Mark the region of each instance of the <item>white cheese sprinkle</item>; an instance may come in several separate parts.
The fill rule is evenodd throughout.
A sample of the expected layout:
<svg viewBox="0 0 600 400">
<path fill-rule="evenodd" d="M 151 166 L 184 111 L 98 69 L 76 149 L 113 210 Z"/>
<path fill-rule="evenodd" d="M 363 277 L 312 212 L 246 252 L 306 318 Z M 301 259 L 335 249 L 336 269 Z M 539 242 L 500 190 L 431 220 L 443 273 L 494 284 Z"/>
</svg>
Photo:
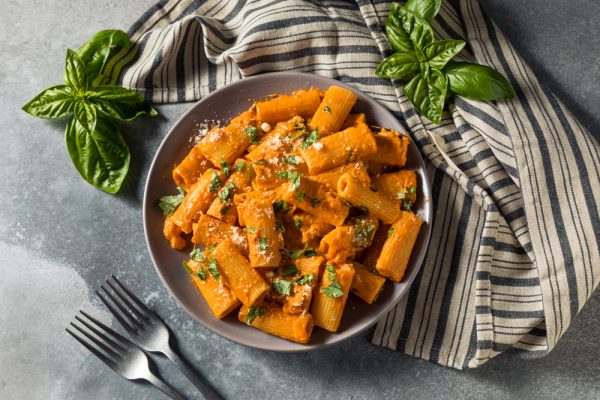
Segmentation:
<svg viewBox="0 0 600 400">
<path fill-rule="evenodd" d="M 263 122 L 260 126 L 261 130 L 263 130 L 265 132 L 270 132 L 271 130 L 271 125 L 266 122 Z"/>
<path fill-rule="evenodd" d="M 322 149 L 323 148 L 323 144 L 320 142 L 315 142 L 313 145 L 314 149 L 318 151 Z"/>
</svg>

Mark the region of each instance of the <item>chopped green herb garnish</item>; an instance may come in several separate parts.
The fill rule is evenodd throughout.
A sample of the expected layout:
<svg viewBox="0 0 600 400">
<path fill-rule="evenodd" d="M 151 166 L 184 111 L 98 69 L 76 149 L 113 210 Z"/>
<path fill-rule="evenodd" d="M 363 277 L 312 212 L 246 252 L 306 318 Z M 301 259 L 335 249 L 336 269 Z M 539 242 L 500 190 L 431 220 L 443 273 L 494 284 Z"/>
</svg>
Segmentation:
<svg viewBox="0 0 600 400">
<path fill-rule="evenodd" d="M 209 191 L 215 191 L 219 189 L 221 185 L 221 182 L 219 177 L 217 173 L 213 173 L 212 177 L 211 178 L 209 187 Z"/>
<path fill-rule="evenodd" d="M 207 268 L 210 273 L 214 278 L 218 280 L 220 276 L 218 269 L 218 263 L 216 259 L 217 258 L 212 257 L 209 263 Z"/>
<path fill-rule="evenodd" d="M 164 214 L 169 216 L 173 214 L 178 206 L 179 206 L 185 197 L 185 193 L 183 187 L 179 186 L 178 185 L 177 190 L 180 193 L 177 195 L 170 195 L 161 197 L 159 202 L 159 206 L 164 213 Z"/>
<path fill-rule="evenodd" d="M 412 194 L 416 193 L 416 188 L 417 190 L 416 186 L 412 186 L 408 188 L 408 193 Z"/>
<path fill-rule="evenodd" d="M 343 295 L 343 291 L 339 283 L 337 282 L 331 282 L 328 286 L 322 289 L 322 293 L 326 296 L 336 298 L 342 297 Z"/>
<path fill-rule="evenodd" d="M 267 237 L 261 236 L 258 237 L 258 242 L 259 242 L 258 246 L 261 251 L 265 251 L 268 250 L 268 244 L 266 238 Z"/>
<path fill-rule="evenodd" d="M 311 283 L 314 279 L 312 272 L 311 274 L 305 275 L 295 281 L 296 284 L 299 285 L 305 285 Z"/>
<path fill-rule="evenodd" d="M 231 203 L 227 202 L 229 203 L 227 203 L 221 207 L 220 212 L 221 215 L 225 215 L 229 210 L 231 207 Z"/>
<path fill-rule="evenodd" d="M 195 248 L 190 254 L 190 258 L 195 261 L 199 262 L 203 262 L 205 259 L 206 258 L 204 253 L 203 253 L 202 249 L 198 248 Z"/>
<path fill-rule="evenodd" d="M 182 261 L 182 265 L 189 273 L 193 273 L 192 269 L 187 265 L 188 260 L 184 260 Z"/>
<path fill-rule="evenodd" d="M 320 200 L 319 199 L 315 197 L 311 197 L 310 201 L 311 203 L 311 205 L 314 209 L 320 202 Z"/>
<path fill-rule="evenodd" d="M 221 169 L 221 170 L 227 179 L 230 175 L 230 169 L 228 164 L 223 160 L 222 159 L 220 163 Z"/>
<path fill-rule="evenodd" d="M 388 236 L 388 238 L 394 235 L 394 231 L 395 231 L 393 227 L 390 227 L 388 230 L 387 238 Z"/>
<path fill-rule="evenodd" d="M 285 266 L 282 272 L 282 276 L 288 276 L 296 274 L 298 271 L 295 265 L 293 264 L 289 264 Z"/>
<path fill-rule="evenodd" d="M 285 226 L 283 222 L 284 221 L 278 220 L 276 222 L 276 229 L 280 232 L 284 233 L 285 231 Z"/>
<path fill-rule="evenodd" d="M 298 130 L 303 130 L 305 128 L 304 124 L 296 122 L 295 123 L 295 129 Z"/>
<path fill-rule="evenodd" d="M 309 248 L 305 250 L 303 256 L 307 258 L 316 256 L 317 254 L 316 250 L 311 248 Z"/>
<path fill-rule="evenodd" d="M 288 207 L 286 201 L 282 199 L 279 199 L 273 203 L 273 205 L 275 213 L 277 213 L 280 211 L 284 213 L 282 214 L 285 214 L 291 210 L 291 207 Z"/>
<path fill-rule="evenodd" d="M 404 199 L 402 202 L 402 209 L 407 211 L 411 211 L 412 204 L 413 204 L 411 200 L 409 199 Z"/>
<path fill-rule="evenodd" d="M 253 322 L 256 317 L 258 317 L 262 318 L 265 314 L 265 308 L 263 307 L 259 307 L 253 306 L 249 308 L 246 318 L 246 323 L 251 326 Z"/>
<path fill-rule="evenodd" d="M 306 149 L 318 140 L 318 132 L 316 128 L 315 130 L 311 131 L 305 138 L 303 143 L 299 146 L 303 149 Z"/>
<path fill-rule="evenodd" d="M 305 193 L 298 190 L 295 191 L 295 196 L 296 200 L 300 201 L 301 202 L 303 201 L 305 197 Z"/>
<path fill-rule="evenodd" d="M 294 217 L 294 226 L 299 230 L 302 226 L 302 219 L 301 219 L 298 217 Z"/>
<path fill-rule="evenodd" d="M 298 162 L 297 156 L 293 155 L 289 156 L 284 155 L 283 158 L 284 162 L 291 165 L 299 165 L 299 160 Z"/>
<path fill-rule="evenodd" d="M 246 163 L 247 162 L 241 161 L 236 163 L 235 162 L 235 167 L 238 172 L 239 172 L 245 167 Z"/>
<path fill-rule="evenodd" d="M 286 280 L 280 279 L 275 279 L 272 284 L 271 286 L 273 291 L 278 294 L 281 295 L 285 295 L 289 296 L 291 293 L 292 283 Z"/>
<path fill-rule="evenodd" d="M 308 248 L 308 244 L 305 244 L 304 248 L 293 251 L 291 251 L 287 250 L 287 256 L 291 259 L 296 259 L 302 257 L 302 256 L 307 257 L 312 257 L 318 254 L 316 252 L 313 248 Z"/>
<path fill-rule="evenodd" d="M 328 106 L 324 106 L 323 109 L 324 112 L 326 113 L 330 113 L 331 111 L 331 110 Z"/>
<path fill-rule="evenodd" d="M 368 246 L 370 242 L 375 231 L 376 226 L 365 219 L 360 219 L 360 218 L 355 221 L 354 228 L 354 236 L 352 241 L 354 246 L 360 247 L 364 247 Z"/>
<path fill-rule="evenodd" d="M 337 281 L 336 277 L 337 273 L 336 269 L 330 264 L 326 264 L 326 269 L 328 272 L 328 279 L 330 280 L 330 284 L 325 288 L 322 289 L 322 293 L 326 296 L 336 298 L 343 296 L 343 291 L 340 285 Z"/>
<path fill-rule="evenodd" d="M 300 180 L 301 176 L 300 172 L 296 171 L 295 171 L 285 170 L 287 171 L 282 171 L 277 173 L 278 178 L 286 179 L 290 180 L 294 187 L 294 189 L 298 189 L 300 186 Z"/>
<path fill-rule="evenodd" d="M 218 196 L 223 202 L 225 202 L 229 200 L 230 195 L 234 194 L 233 193 L 234 186 L 232 182 L 228 182 L 222 189 L 219 193 Z"/>
<path fill-rule="evenodd" d="M 209 253 L 212 253 L 215 249 L 217 246 L 217 244 L 211 244 L 208 248 Z"/>
<path fill-rule="evenodd" d="M 200 279 L 204 281 L 206 278 L 206 272 L 202 266 L 200 266 L 194 274 L 196 276 Z"/>
<path fill-rule="evenodd" d="M 246 231 L 249 233 L 255 233 L 257 229 L 256 227 L 248 226 L 247 228 L 246 226 Z"/>
<path fill-rule="evenodd" d="M 258 134 L 258 129 L 255 127 L 247 127 L 245 131 L 250 140 L 251 144 L 257 144 L 259 143 Z"/>
</svg>

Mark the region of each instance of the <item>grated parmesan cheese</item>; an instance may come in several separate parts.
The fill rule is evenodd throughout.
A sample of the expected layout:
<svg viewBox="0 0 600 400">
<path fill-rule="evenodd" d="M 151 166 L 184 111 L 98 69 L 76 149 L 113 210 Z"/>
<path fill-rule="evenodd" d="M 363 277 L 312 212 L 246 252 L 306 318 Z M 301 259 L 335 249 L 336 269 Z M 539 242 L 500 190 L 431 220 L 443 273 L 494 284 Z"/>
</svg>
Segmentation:
<svg viewBox="0 0 600 400">
<path fill-rule="evenodd" d="M 315 142 L 313 145 L 314 149 L 318 151 L 322 149 L 323 148 L 323 144 L 320 142 Z"/>
<path fill-rule="evenodd" d="M 271 131 L 271 125 L 266 122 L 263 122 L 260 126 L 261 130 L 262 130 L 267 133 Z"/>
</svg>

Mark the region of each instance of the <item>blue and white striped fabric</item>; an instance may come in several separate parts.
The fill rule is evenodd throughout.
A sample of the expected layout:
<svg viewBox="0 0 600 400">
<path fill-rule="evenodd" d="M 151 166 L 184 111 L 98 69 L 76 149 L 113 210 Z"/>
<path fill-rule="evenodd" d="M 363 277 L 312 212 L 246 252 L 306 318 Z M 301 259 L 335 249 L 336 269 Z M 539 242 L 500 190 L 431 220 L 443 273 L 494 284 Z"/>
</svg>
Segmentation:
<svg viewBox="0 0 600 400">
<path fill-rule="evenodd" d="M 193 101 L 236 79 L 269 71 L 304 71 L 335 78 L 364 91 L 393 111 L 405 123 L 426 159 L 434 193 L 434 222 L 431 243 L 424 265 L 409 293 L 375 328 L 372 343 L 455 368 L 474 368 L 506 350 L 528 357 L 542 356 L 552 349 L 596 287 L 600 273 L 600 157 L 598 144 L 538 80 L 498 29 L 484 14 L 476 0 L 445 1 L 433 25 L 438 38 L 463 38 L 471 45 L 460 57 L 492 66 L 508 77 L 517 95 L 513 100 L 493 103 L 455 98 L 439 127 L 420 117 L 403 94 L 402 83 L 374 77 L 374 70 L 383 57 L 391 53 L 382 29 L 390 3 L 379 0 L 338 1 L 269 0 L 229 1 L 204 0 L 164 0 L 154 6 L 130 29 L 136 46 L 115 58 L 108 71 L 123 85 L 143 91 L 148 99 L 157 103 Z"/>
</svg>

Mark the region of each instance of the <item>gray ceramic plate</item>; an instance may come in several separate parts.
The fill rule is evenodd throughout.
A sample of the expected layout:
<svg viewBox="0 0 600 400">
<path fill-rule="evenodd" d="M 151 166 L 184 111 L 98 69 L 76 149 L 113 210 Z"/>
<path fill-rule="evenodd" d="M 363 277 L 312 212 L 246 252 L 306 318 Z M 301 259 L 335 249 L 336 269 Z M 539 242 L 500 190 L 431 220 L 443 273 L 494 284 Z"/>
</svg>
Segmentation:
<svg viewBox="0 0 600 400">
<path fill-rule="evenodd" d="M 310 343 L 305 345 L 295 343 L 267 334 L 238 322 L 236 311 L 223 320 L 216 319 L 180 264 L 188 253 L 173 250 L 168 245 L 162 235 L 163 215 L 156 202 L 162 195 L 175 193 L 175 186 L 171 178 L 171 171 L 175 164 L 185 157 L 191 145 L 190 139 L 198 123 L 208 120 L 226 121 L 249 107 L 253 99 L 276 93 L 289 93 L 300 88 L 313 86 L 325 89 L 332 85 L 342 86 L 355 92 L 359 98 L 353 111 L 366 113 L 371 124 L 391 128 L 404 132 L 405 128 L 387 109 L 363 93 L 332 79 L 304 73 L 283 72 L 262 74 L 235 82 L 211 94 L 198 102 L 176 122 L 161 144 L 155 156 L 148 175 L 144 197 L 143 208 L 145 235 L 150 254 L 158 273 L 168 290 L 180 305 L 193 317 L 210 330 L 232 341 L 255 348 L 278 351 L 298 351 L 316 349 L 340 342 L 357 334 L 372 325 L 381 318 L 406 294 L 422 263 L 429 242 L 432 218 L 431 189 L 423 161 L 415 145 L 411 142 L 408 154 L 407 167 L 416 171 L 418 179 L 418 201 L 414 208 L 424 221 L 403 282 L 396 284 L 388 282 L 374 305 L 367 305 L 353 295 L 349 298 L 338 333 L 329 333 L 320 328 L 315 328 Z"/>
</svg>

